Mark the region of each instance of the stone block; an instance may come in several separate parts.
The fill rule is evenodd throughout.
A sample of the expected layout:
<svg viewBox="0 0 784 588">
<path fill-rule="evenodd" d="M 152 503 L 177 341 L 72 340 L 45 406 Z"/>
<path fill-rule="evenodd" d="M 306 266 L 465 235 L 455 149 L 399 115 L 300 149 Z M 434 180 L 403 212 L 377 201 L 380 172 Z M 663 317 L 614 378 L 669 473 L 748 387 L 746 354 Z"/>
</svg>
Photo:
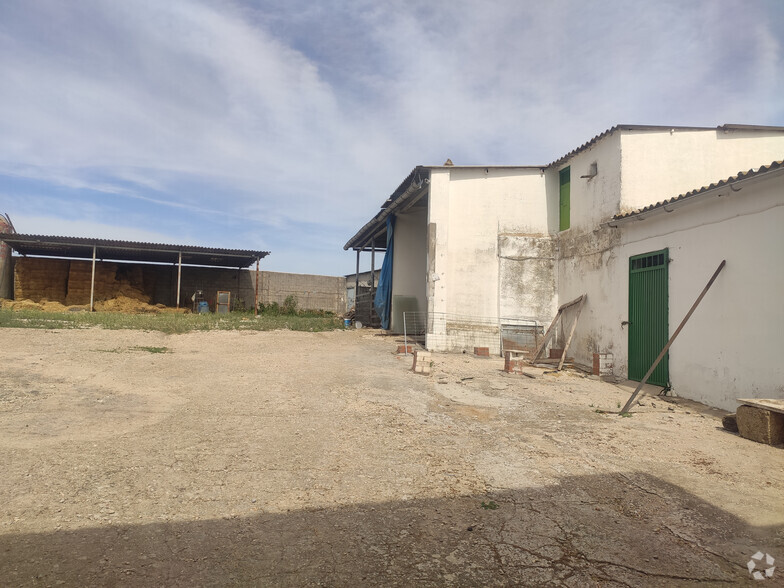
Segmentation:
<svg viewBox="0 0 784 588">
<path fill-rule="evenodd" d="M 737 408 L 736 417 L 738 431 L 742 437 L 762 443 L 772 445 L 784 443 L 784 414 L 779 413 L 747 405 L 742 405 Z"/>
<path fill-rule="evenodd" d="M 419 373 L 425 375 L 429 375 L 431 372 L 431 364 L 432 360 L 431 353 L 429 352 L 418 350 L 414 352 L 414 357 L 412 369 L 415 373 Z"/>
</svg>

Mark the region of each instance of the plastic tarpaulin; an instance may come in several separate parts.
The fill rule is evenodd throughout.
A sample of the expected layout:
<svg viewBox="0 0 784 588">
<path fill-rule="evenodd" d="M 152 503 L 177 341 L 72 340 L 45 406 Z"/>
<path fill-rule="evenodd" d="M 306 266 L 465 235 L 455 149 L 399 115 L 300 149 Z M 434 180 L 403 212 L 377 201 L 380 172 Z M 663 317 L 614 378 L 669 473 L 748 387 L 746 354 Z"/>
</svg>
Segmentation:
<svg viewBox="0 0 784 588">
<path fill-rule="evenodd" d="M 378 285 L 374 299 L 374 307 L 380 319 L 382 328 L 388 331 L 390 324 L 392 289 L 393 240 L 394 234 L 395 216 L 391 215 L 386 219 L 387 239 L 386 250 L 379 277 Z"/>
</svg>

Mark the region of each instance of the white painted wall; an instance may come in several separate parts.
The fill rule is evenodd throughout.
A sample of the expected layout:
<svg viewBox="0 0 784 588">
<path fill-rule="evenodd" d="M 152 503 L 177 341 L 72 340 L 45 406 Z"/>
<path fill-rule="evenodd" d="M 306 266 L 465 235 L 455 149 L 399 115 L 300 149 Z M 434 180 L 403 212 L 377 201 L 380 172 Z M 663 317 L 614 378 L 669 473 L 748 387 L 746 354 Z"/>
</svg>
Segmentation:
<svg viewBox="0 0 784 588">
<path fill-rule="evenodd" d="M 594 230 L 603 221 L 618 213 L 621 190 L 621 132 L 615 132 L 584 151 L 577 154 L 556 168 L 546 171 L 549 177 L 548 186 L 548 197 L 551 201 L 549 229 L 552 234 L 559 233 L 559 172 L 566 167 L 570 167 L 570 188 L 571 226 L 565 233 L 581 232 Z M 579 176 L 588 175 L 592 162 L 597 164 L 597 175 L 591 179 Z"/>
<path fill-rule="evenodd" d="M 694 190 L 737 174 L 784 158 L 784 132 L 766 131 L 677 130 L 669 131 L 639 131 L 615 133 L 620 136 L 623 171 L 620 208 L 624 213 Z"/>
<path fill-rule="evenodd" d="M 722 259 L 726 259 L 727 266 L 670 350 L 670 377 L 675 394 L 728 410 L 735 410 L 737 397 L 763 397 L 784 398 L 784 364 L 781 360 L 784 313 L 781 309 L 780 296 L 784 289 L 784 265 L 780 262 L 784 247 L 784 173 L 745 186 L 737 195 L 726 188 L 721 191 L 723 196 L 686 206 L 673 212 L 626 224 L 617 229 L 603 229 L 597 240 L 605 245 L 610 239 L 609 234 L 616 233 L 618 241 L 601 254 L 605 263 L 597 266 L 567 258 L 560 261 L 561 301 L 580 289 L 588 293 L 588 301 L 573 341 L 573 352 L 579 362 L 588 364 L 593 352 L 611 351 L 614 355 L 616 374 L 626 378 L 628 361 L 627 331 L 620 323 L 628 318 L 628 260 L 630 256 L 667 248 L 673 260 L 669 267 L 669 329 L 672 334 Z"/>
<path fill-rule="evenodd" d="M 428 222 L 435 226 L 435 257 L 430 277 L 432 294 L 428 302 L 431 317 L 465 317 L 497 323 L 499 315 L 500 264 L 498 234 L 544 239 L 548 233 L 548 204 L 545 191 L 545 176 L 539 169 L 523 168 L 491 168 L 474 168 L 432 169 L 431 174 Z M 435 324 L 428 339 L 428 349 L 443 350 L 470 347 L 471 342 L 461 335 L 446 332 L 447 324 Z M 487 333 L 481 336 L 481 346 L 490 346 L 493 353 L 500 352 L 499 339 Z M 505 308 L 505 312 L 515 312 L 520 316 L 530 316 L 532 311 L 521 306 Z"/>
</svg>

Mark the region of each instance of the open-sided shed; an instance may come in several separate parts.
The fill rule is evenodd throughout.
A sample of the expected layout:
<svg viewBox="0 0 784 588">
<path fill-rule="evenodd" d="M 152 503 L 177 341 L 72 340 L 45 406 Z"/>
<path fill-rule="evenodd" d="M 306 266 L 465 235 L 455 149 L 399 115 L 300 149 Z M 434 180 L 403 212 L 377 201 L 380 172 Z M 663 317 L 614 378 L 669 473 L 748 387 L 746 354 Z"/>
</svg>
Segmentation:
<svg viewBox="0 0 784 588">
<path fill-rule="evenodd" d="M 171 264 L 177 266 L 177 278 L 176 303 L 179 308 L 182 279 L 182 266 L 204 266 L 216 268 L 246 268 L 256 263 L 256 277 L 258 273 L 260 259 L 269 255 L 267 251 L 246 250 L 141 242 L 75 237 L 6 233 L 0 233 L 0 239 L 22 257 L 39 257 L 69 259 L 91 259 L 90 296 L 90 309 L 94 309 L 95 293 L 96 262 L 106 260 L 155 264 Z M 258 307 L 258 277 L 256 283 L 254 308 Z"/>
</svg>

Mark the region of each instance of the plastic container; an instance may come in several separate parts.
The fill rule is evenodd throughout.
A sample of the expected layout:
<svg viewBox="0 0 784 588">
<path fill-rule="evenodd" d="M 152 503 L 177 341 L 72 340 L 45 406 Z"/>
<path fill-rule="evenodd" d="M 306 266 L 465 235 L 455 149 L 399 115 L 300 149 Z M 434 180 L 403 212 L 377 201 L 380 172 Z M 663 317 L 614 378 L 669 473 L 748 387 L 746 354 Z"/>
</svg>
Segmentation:
<svg viewBox="0 0 784 588">
<path fill-rule="evenodd" d="M 344 319 L 344 326 L 348 328 L 351 324 L 351 319 Z"/>
<path fill-rule="evenodd" d="M 209 305 L 207 301 L 199 301 L 198 306 L 198 313 L 209 313 Z"/>
</svg>

